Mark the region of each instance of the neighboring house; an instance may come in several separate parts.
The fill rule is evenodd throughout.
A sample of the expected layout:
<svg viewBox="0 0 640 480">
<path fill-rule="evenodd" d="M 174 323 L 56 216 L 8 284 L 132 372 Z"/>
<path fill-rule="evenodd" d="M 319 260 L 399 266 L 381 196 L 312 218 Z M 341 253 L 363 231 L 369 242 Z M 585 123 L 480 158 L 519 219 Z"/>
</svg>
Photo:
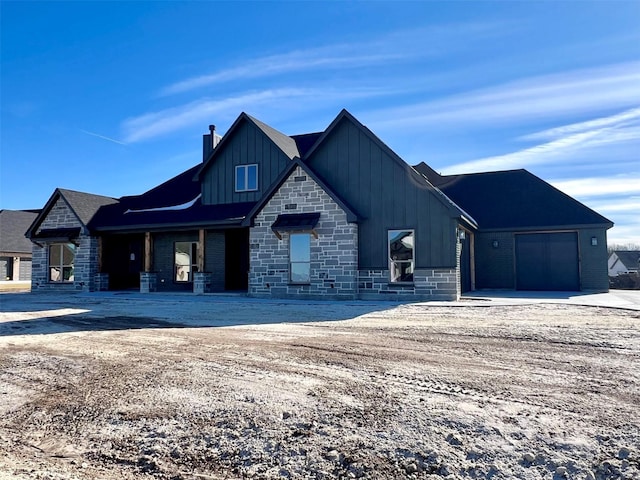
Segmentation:
<svg viewBox="0 0 640 480">
<path fill-rule="evenodd" d="M 616 250 L 611 253 L 608 260 L 608 276 L 613 277 L 620 275 L 632 273 L 638 274 L 640 266 L 640 251 L 624 251 Z"/>
<path fill-rule="evenodd" d="M 556 283 L 554 270 L 541 287 L 607 291 L 606 232 L 612 223 L 523 170 L 539 187 L 539 193 L 553 195 L 546 204 L 537 204 L 538 198 L 524 199 L 522 216 L 532 215 L 530 221 L 504 216 L 505 225 L 494 225 L 485 214 L 447 192 L 436 176 L 411 167 L 344 109 L 323 132 L 288 137 L 243 112 L 220 140 L 213 129 L 204 137 L 203 162 L 142 195 L 115 199 L 57 189 L 27 233 L 35 244 L 33 288 L 66 290 L 137 289 L 141 291 L 242 291 L 257 297 L 321 298 L 458 299 L 462 291 L 474 288 L 517 288 L 530 287 L 514 279 L 516 265 L 520 271 L 541 259 L 538 249 L 556 251 L 556 241 L 569 244 L 560 254 L 577 254 L 578 280 L 572 283 Z M 556 218 L 545 206 L 550 202 L 566 216 Z M 488 275 L 512 280 L 492 283 L 484 278 Z M 506 256 L 508 239 L 513 251 L 510 264 Z M 549 235 L 556 232 L 568 235 L 566 239 Z M 491 192 L 475 192 L 479 199 Z M 486 265 L 494 262 L 492 274 Z M 91 206 L 82 210 L 83 200 Z"/>
<path fill-rule="evenodd" d="M 31 242 L 25 237 L 25 233 L 38 214 L 39 210 L 0 210 L 0 281 L 27 281 L 31 280 L 31 275 L 32 253 Z"/>
<path fill-rule="evenodd" d="M 581 290 L 608 291 L 608 278 L 606 270 L 607 246 L 606 231 L 614 225 L 609 220 L 525 170 L 517 170 L 458 175 L 440 176 L 425 163 L 414 166 L 432 183 L 478 222 L 478 230 L 470 232 L 471 242 L 463 252 L 463 290 L 476 289 L 505 289 L 577 291 Z M 471 269 L 472 275 L 464 274 Z"/>
</svg>

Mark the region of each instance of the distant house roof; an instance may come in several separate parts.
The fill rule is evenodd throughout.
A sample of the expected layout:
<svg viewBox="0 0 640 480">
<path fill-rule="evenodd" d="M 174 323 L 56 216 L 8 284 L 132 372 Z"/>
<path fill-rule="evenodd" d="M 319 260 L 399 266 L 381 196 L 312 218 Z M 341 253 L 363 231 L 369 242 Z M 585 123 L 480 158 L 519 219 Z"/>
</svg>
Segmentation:
<svg viewBox="0 0 640 480">
<path fill-rule="evenodd" d="M 625 267 L 629 271 L 638 271 L 640 266 L 640 251 L 626 251 L 616 250 L 611 253 L 614 254 L 618 257 L 618 259 Z"/>
<path fill-rule="evenodd" d="M 423 162 L 413 167 L 476 220 L 479 228 L 484 230 L 527 229 L 535 229 L 549 227 L 594 225 L 612 227 L 612 222 L 524 169 L 516 170 L 469 174 L 441 176 Z"/>
<path fill-rule="evenodd" d="M 22 253 L 31 254 L 32 247 L 31 243 L 24 235 L 38 215 L 39 211 L 35 210 L 28 211 L 22 210 L 0 210 L 0 255 Z"/>
</svg>

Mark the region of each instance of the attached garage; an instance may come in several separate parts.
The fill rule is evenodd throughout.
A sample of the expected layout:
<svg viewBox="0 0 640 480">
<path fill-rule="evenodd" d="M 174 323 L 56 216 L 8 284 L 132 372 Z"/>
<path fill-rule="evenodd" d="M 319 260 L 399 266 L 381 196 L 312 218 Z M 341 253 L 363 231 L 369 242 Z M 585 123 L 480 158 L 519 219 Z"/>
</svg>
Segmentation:
<svg viewBox="0 0 640 480">
<path fill-rule="evenodd" d="M 580 291 L 578 236 L 576 232 L 515 234 L 516 262 L 516 289 L 521 290 L 529 290 Z"/>
</svg>

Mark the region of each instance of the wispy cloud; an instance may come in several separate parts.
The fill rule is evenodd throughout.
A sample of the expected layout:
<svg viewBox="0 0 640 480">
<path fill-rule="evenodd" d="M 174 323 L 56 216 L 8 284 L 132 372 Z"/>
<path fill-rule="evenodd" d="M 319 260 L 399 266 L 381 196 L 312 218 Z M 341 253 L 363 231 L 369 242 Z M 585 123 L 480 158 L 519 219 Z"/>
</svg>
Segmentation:
<svg viewBox="0 0 640 480">
<path fill-rule="evenodd" d="M 461 38 L 465 38 L 464 48 L 469 48 L 469 38 L 479 39 L 483 37 L 508 34 L 511 30 L 504 22 L 498 23 L 468 23 L 392 32 L 368 41 L 335 44 L 296 50 L 246 60 L 240 64 L 221 69 L 208 74 L 194 76 L 171 84 L 161 89 L 160 96 L 177 94 L 212 85 L 239 80 L 246 80 L 320 70 L 329 71 L 358 70 L 364 67 L 379 66 L 387 67 L 398 62 L 433 56 L 441 56 L 461 48 Z"/>
<path fill-rule="evenodd" d="M 395 126 L 415 130 L 441 125 L 461 127 L 483 127 L 528 122 L 533 120 L 567 118 L 579 114 L 586 114 L 614 109 L 636 107 L 640 102 L 640 62 L 630 62 L 595 68 L 535 77 L 457 95 L 439 100 L 417 103 L 407 106 L 370 112 L 367 116 L 369 122 L 378 128 Z"/>
<path fill-rule="evenodd" d="M 227 97 L 223 99 L 202 98 L 186 104 L 142 115 L 125 120 L 122 125 L 125 141 L 131 143 L 142 141 L 161 136 L 187 127 L 208 125 L 211 119 L 216 119 L 216 122 L 235 118 L 242 110 L 254 113 L 268 109 L 275 111 L 293 111 L 297 106 L 304 105 L 306 112 L 317 106 L 322 106 L 333 103 L 340 103 L 347 99 L 353 99 L 388 94 L 385 89 L 343 89 L 339 90 L 292 88 L 283 88 L 249 92 Z"/>
<path fill-rule="evenodd" d="M 581 198 L 588 198 L 604 196 L 628 196 L 640 196 L 640 173 L 636 172 L 635 173 L 620 175 L 609 177 L 585 178 L 555 181 L 549 182 L 556 187 L 569 195 Z M 618 199 L 618 205 L 620 204 L 619 197 Z"/>
<path fill-rule="evenodd" d="M 635 124 L 637 125 L 640 121 L 640 108 L 633 108 L 623 112 L 613 115 L 582 122 L 572 124 L 560 127 L 549 129 L 521 137 L 522 140 L 530 140 L 551 139 L 563 137 L 569 134 L 584 132 L 607 127 L 624 127 Z"/>
<path fill-rule="evenodd" d="M 81 129 L 80 131 L 85 134 L 88 135 L 96 137 L 110 142 L 122 145 L 127 145 L 127 143 L 96 133 Z"/>
<path fill-rule="evenodd" d="M 551 140 L 544 143 L 506 154 L 482 158 L 450 166 L 443 170 L 447 173 L 466 173 L 517 168 L 522 168 L 552 163 L 557 163 L 560 159 L 566 162 L 579 161 L 584 163 L 585 159 L 581 154 L 588 150 L 608 145 L 623 144 L 640 140 L 640 108 L 634 108 L 617 114 L 562 126 L 523 136 L 518 140 Z"/>
</svg>

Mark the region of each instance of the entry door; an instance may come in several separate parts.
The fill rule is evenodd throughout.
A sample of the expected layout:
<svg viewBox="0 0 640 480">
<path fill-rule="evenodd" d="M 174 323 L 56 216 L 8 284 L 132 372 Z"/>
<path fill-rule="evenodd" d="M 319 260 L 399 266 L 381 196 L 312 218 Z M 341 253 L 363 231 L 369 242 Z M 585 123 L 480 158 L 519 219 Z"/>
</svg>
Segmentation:
<svg viewBox="0 0 640 480">
<path fill-rule="evenodd" d="M 241 290 L 246 291 L 248 287 L 249 257 L 249 228 L 243 229 L 234 229 L 225 231 L 225 290 Z"/>
<path fill-rule="evenodd" d="M 516 235 L 516 286 L 517 290 L 560 291 L 576 291 L 580 290 L 579 279 L 579 263 L 577 233 L 573 232 L 556 233 L 520 234 Z"/>
</svg>

